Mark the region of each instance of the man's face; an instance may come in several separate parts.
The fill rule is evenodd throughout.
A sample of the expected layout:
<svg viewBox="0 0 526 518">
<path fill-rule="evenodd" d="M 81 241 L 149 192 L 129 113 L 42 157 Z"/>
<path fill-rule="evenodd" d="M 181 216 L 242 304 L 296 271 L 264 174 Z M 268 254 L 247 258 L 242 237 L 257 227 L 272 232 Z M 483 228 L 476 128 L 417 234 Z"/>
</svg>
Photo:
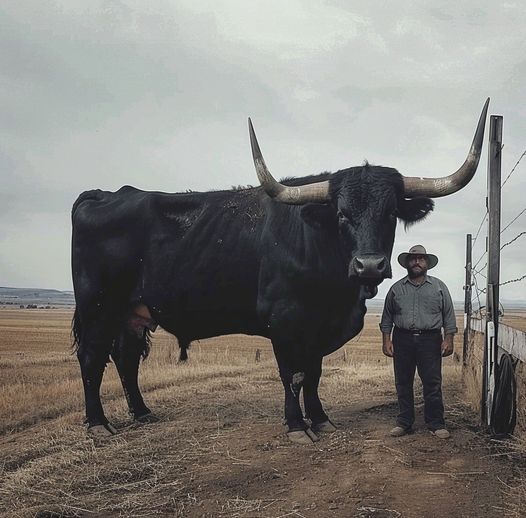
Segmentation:
<svg viewBox="0 0 526 518">
<path fill-rule="evenodd" d="M 427 259 L 425 255 L 409 255 L 407 261 L 407 266 L 408 274 L 410 278 L 414 278 L 422 276 L 426 274 L 428 267 Z"/>
</svg>

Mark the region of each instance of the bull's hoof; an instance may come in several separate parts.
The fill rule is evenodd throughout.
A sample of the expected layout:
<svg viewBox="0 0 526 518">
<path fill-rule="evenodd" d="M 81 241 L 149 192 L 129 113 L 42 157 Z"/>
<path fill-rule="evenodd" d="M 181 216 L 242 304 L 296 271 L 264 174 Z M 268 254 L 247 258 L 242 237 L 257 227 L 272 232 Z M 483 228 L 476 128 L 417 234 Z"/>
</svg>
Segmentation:
<svg viewBox="0 0 526 518">
<path fill-rule="evenodd" d="M 338 429 L 337 428 L 329 419 L 325 421 L 320 423 L 312 424 L 311 428 L 314 432 L 319 433 L 331 433 L 336 431 Z"/>
<path fill-rule="evenodd" d="M 154 414 L 150 412 L 149 413 L 134 417 L 135 421 L 142 423 L 155 423 L 159 421 L 159 418 Z"/>
<path fill-rule="evenodd" d="M 303 431 L 303 430 L 287 432 L 287 435 L 290 441 L 297 444 L 302 444 L 304 445 L 319 441 L 319 439 L 315 433 L 311 429 L 307 429 Z"/>
<path fill-rule="evenodd" d="M 109 423 L 105 425 L 96 425 L 92 426 L 87 429 L 88 434 L 94 438 L 98 439 L 102 439 L 109 438 L 116 434 L 117 434 L 117 430 Z"/>
</svg>

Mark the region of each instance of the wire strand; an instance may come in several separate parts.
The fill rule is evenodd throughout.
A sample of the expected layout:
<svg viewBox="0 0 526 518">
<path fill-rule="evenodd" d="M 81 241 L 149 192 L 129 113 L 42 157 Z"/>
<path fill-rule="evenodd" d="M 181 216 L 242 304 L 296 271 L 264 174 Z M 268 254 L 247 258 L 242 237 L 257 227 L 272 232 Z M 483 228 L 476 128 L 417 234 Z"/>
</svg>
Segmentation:
<svg viewBox="0 0 526 518">
<path fill-rule="evenodd" d="M 503 230 L 501 230 L 501 234 L 515 221 L 525 212 L 526 212 L 526 206 L 516 217 L 507 224 Z"/>
<path fill-rule="evenodd" d="M 483 217 L 476 234 L 474 239 L 472 242 L 472 251 L 479 234 L 485 220 L 488 215 L 488 211 L 486 208 L 486 211 Z"/>
<path fill-rule="evenodd" d="M 506 243 L 505 244 L 501 246 L 500 250 L 501 250 L 505 247 L 511 244 L 515 241 L 522 236 L 526 234 L 526 231 L 523 231 L 511 240 Z"/>
<path fill-rule="evenodd" d="M 477 296 L 479 307 L 479 311 L 482 306 L 481 302 L 480 301 L 480 294 L 485 292 L 483 291 L 478 288 L 477 278 L 475 274 L 473 277 L 473 278 L 476 291 L 476 298 Z"/>
<path fill-rule="evenodd" d="M 482 274 L 483 267 L 484 269 L 487 265 L 487 261 L 479 270 L 475 272 L 477 275 L 481 275 L 485 279 L 487 279 L 487 277 L 483 272 Z"/>
<path fill-rule="evenodd" d="M 522 280 L 526 279 L 526 274 L 522 276 L 522 277 L 510 280 L 504 282 L 499 284 L 499 286 L 503 286 L 509 284 L 522 281 Z"/>
<path fill-rule="evenodd" d="M 526 154 L 526 149 L 519 158 L 518 160 L 510 172 L 507 176 L 503 183 L 501 184 L 501 188 L 506 184 L 508 180 L 515 170 L 518 165 L 522 159 Z"/>
<path fill-rule="evenodd" d="M 476 268 L 477 266 L 487 253 L 487 251 L 485 251 L 475 264 L 472 268 L 472 270 L 476 270 Z"/>
</svg>

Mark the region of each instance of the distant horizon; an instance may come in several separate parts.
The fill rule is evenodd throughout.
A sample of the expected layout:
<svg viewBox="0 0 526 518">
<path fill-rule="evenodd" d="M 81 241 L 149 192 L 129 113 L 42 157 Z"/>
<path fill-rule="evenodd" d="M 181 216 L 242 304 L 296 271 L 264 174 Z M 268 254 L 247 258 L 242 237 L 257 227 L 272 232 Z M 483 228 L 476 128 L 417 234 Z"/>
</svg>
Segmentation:
<svg viewBox="0 0 526 518">
<path fill-rule="evenodd" d="M 42 288 L 34 286 L 30 287 L 1 286 L 0 285 L 0 290 L 17 290 L 40 291 L 49 291 L 67 294 L 74 294 L 74 290 L 64 290 L 56 288 Z M 526 307 L 526 299 L 521 299 L 501 298 L 500 301 L 502 303 L 525 305 Z M 380 297 L 376 297 L 368 300 L 373 303 L 385 300 L 385 297 Z M 453 303 L 457 306 L 465 304 L 463 300 L 453 299 Z M 0 297 L 4 294 L 0 293 Z"/>
</svg>

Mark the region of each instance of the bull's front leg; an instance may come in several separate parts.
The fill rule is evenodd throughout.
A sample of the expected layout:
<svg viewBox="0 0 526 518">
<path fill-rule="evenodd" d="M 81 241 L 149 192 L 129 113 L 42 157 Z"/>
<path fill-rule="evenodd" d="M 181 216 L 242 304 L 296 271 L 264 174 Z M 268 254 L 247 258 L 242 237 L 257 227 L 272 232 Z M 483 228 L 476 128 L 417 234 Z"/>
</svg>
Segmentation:
<svg viewBox="0 0 526 518">
<path fill-rule="evenodd" d="M 319 381 L 321 376 L 322 368 L 322 356 L 320 355 L 310 361 L 307 369 L 303 387 L 303 394 L 305 410 L 305 416 L 311 423 L 311 429 L 315 432 L 334 432 L 336 428 L 327 415 L 324 410 L 318 394 Z"/>
<path fill-rule="evenodd" d="M 305 378 L 305 369 L 300 358 L 291 353 L 290 349 L 285 349 L 283 344 L 279 344 L 273 340 L 273 347 L 279 369 L 280 377 L 283 384 L 285 395 L 285 404 L 284 409 L 285 417 L 285 421 L 288 428 L 287 435 L 289 439 L 293 442 L 301 444 L 310 444 L 319 440 L 315 433 L 306 424 L 300 404 L 300 394 L 304 384 Z"/>
</svg>

